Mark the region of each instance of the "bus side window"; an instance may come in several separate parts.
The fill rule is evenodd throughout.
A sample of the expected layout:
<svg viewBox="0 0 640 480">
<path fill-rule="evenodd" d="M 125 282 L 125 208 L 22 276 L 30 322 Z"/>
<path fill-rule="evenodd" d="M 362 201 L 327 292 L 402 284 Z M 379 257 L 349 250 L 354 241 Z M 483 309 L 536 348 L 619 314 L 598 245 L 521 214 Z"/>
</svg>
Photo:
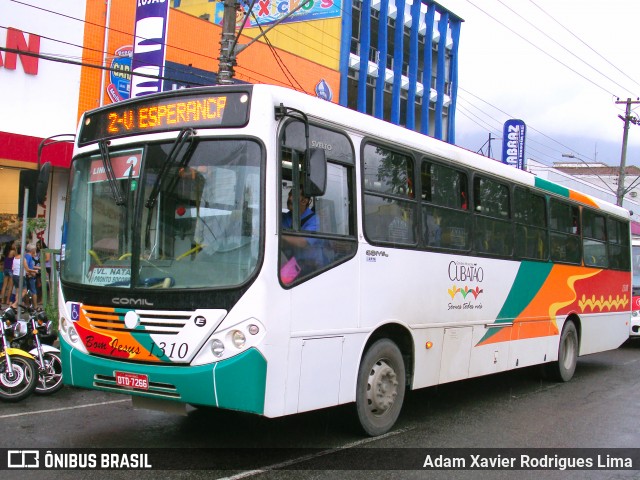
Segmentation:
<svg viewBox="0 0 640 480">
<path fill-rule="evenodd" d="M 620 221 L 608 217 L 607 222 L 608 246 L 609 266 L 616 269 L 627 270 L 631 268 L 629 225 Z"/>
<path fill-rule="evenodd" d="M 580 264 L 582 259 L 581 242 L 580 238 L 579 209 L 559 199 L 554 198 L 550 198 L 549 203 L 550 256 L 552 261 L 575 264 Z"/>
<path fill-rule="evenodd" d="M 416 220 L 415 211 L 416 207 L 413 178 L 414 174 L 413 159 L 409 156 L 378 145 L 368 144 L 364 148 L 364 187 L 365 233 L 372 242 L 376 241 L 410 245 L 416 243 Z"/>
<path fill-rule="evenodd" d="M 608 260 L 606 236 L 606 220 L 604 216 L 585 208 L 583 211 L 583 246 L 584 264 L 590 266 L 607 267 L 609 262 Z"/>
<path fill-rule="evenodd" d="M 509 187 L 492 179 L 476 176 L 474 180 L 475 222 L 475 249 L 479 252 L 502 256 L 510 256 L 513 251 L 513 237 L 510 216 L 510 204 Z"/>
<path fill-rule="evenodd" d="M 298 178 L 294 178 L 295 161 L 299 162 L 297 169 L 303 175 L 301 159 L 304 155 L 304 132 L 302 122 L 292 121 L 285 128 L 281 137 L 280 157 L 281 165 L 282 205 L 280 231 L 280 267 L 279 274 L 280 282 L 285 286 L 291 286 L 301 282 L 348 259 L 355 254 L 357 245 L 355 241 L 355 210 L 353 181 L 354 161 L 353 150 L 348 138 L 343 134 L 311 125 L 311 136 L 319 140 L 319 143 L 333 146 L 327 157 L 327 180 L 325 193 L 321 196 L 298 198 L 298 209 L 301 216 L 298 229 L 293 220 L 293 210 L 288 209 L 289 191 L 295 192 L 296 181 L 298 193 L 303 189 Z M 292 194 L 291 208 L 295 201 Z"/>
<path fill-rule="evenodd" d="M 422 162 L 421 170 L 422 188 L 422 230 L 423 242 L 429 247 L 465 250 L 469 249 L 470 216 L 467 211 L 468 207 L 467 177 L 465 173 L 426 160 Z"/>
<path fill-rule="evenodd" d="M 516 237 L 515 248 L 515 255 L 519 258 L 524 258 L 542 260 L 548 260 L 548 245 L 546 228 L 547 226 L 545 197 L 534 193 L 527 189 L 517 186 L 514 190 L 514 216 Z"/>
</svg>

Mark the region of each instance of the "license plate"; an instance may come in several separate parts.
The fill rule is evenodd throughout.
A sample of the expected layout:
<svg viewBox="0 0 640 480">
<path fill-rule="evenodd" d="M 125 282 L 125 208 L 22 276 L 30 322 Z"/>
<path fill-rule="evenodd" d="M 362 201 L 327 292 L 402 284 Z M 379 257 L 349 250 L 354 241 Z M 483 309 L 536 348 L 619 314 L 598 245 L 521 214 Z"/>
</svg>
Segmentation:
<svg viewBox="0 0 640 480">
<path fill-rule="evenodd" d="M 148 380 L 148 376 L 143 374 L 136 374 L 125 372 L 120 372 L 116 371 L 115 373 L 116 385 L 127 388 L 143 390 L 148 390 L 149 384 Z"/>
</svg>

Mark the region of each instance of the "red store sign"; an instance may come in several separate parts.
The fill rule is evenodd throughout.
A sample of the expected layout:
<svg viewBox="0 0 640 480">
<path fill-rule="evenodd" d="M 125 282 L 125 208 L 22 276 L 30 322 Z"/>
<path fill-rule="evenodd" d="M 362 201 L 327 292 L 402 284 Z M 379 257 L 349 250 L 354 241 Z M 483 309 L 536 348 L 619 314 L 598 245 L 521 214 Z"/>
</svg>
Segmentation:
<svg viewBox="0 0 640 480">
<path fill-rule="evenodd" d="M 0 49 L 0 68 L 5 68 L 11 70 L 16 70 L 18 56 L 24 72 L 30 75 L 37 75 L 40 50 L 40 36 L 28 33 L 28 42 L 25 37 L 25 33 L 15 28 L 9 27 L 7 33 L 5 49 Z"/>
</svg>

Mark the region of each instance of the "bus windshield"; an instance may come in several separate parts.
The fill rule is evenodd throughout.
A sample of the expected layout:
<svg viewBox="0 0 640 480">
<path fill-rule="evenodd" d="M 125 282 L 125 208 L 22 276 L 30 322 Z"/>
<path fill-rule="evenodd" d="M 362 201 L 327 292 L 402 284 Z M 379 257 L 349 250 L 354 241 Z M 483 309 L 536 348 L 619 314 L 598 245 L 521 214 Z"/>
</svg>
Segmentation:
<svg viewBox="0 0 640 480">
<path fill-rule="evenodd" d="M 259 143 L 248 140 L 194 140 L 190 138 L 181 143 L 179 138 L 174 142 L 145 144 L 110 150 L 103 146 L 101 153 L 77 157 L 72 165 L 70 194 L 66 216 L 66 231 L 74 233 L 63 239 L 64 259 L 61 275 L 63 281 L 83 285 L 128 288 L 221 288 L 242 284 L 252 275 L 258 262 L 260 239 L 261 166 L 262 152 Z"/>
</svg>

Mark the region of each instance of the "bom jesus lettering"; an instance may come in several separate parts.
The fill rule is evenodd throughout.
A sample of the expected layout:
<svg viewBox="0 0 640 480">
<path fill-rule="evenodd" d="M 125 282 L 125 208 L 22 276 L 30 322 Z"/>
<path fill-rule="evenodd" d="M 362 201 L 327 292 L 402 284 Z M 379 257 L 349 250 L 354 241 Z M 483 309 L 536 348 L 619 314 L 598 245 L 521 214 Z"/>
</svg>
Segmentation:
<svg viewBox="0 0 640 480">
<path fill-rule="evenodd" d="M 140 347 L 137 345 L 121 344 L 116 337 L 108 341 L 103 337 L 97 338 L 92 335 L 88 335 L 85 339 L 85 345 L 90 351 L 111 356 L 117 356 L 122 357 L 122 354 L 128 354 L 129 357 L 139 355 L 141 352 Z"/>
<path fill-rule="evenodd" d="M 144 129 L 178 125 L 206 121 L 221 122 L 226 104 L 226 97 L 213 97 L 208 99 L 186 101 L 141 108 L 137 110 L 131 109 L 120 112 L 113 112 L 108 115 L 108 133 L 114 133 L 135 129 Z"/>
<path fill-rule="evenodd" d="M 28 42 L 23 31 L 10 27 L 7 29 L 6 44 L 6 49 L 9 51 L 4 52 L 4 60 L 0 53 L 0 68 L 5 68 L 9 70 L 16 70 L 18 57 L 19 57 L 24 73 L 31 75 L 38 75 L 38 65 L 40 50 L 40 36 L 33 34 L 28 35 Z M 24 54 L 19 52 L 26 52 Z"/>
</svg>

